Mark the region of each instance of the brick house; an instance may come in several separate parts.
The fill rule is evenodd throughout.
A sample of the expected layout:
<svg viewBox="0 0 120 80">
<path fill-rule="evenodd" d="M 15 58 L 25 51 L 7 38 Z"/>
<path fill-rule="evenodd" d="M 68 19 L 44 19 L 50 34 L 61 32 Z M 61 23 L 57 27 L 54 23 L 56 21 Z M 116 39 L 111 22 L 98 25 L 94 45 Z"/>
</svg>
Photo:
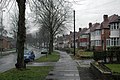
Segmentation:
<svg viewBox="0 0 120 80">
<path fill-rule="evenodd" d="M 68 35 L 63 35 L 63 40 L 64 38 L 63 42 L 64 40 L 63 44 L 64 42 L 64 47 L 66 48 L 70 48 L 70 43 L 69 42 L 70 36 Z"/>
<path fill-rule="evenodd" d="M 70 48 L 71 46 L 69 40 L 70 42 L 70 35 L 65 35 L 61 36 L 58 36 L 56 40 L 56 44 L 55 47 L 60 49 L 63 48 Z"/>
<path fill-rule="evenodd" d="M 69 34 L 70 37 L 69 42 L 70 44 L 70 48 L 73 48 L 74 46 L 74 32 L 71 32 L 70 30 L 70 36 Z M 78 32 L 75 32 L 75 48 L 78 48 Z"/>
<path fill-rule="evenodd" d="M 101 32 L 102 45 L 102 49 L 103 51 L 107 49 L 107 45 L 106 47 L 107 43 L 107 40 L 110 36 L 110 31 L 109 24 L 115 20 L 118 16 L 119 15 L 114 15 L 116 14 L 113 15 L 109 17 L 107 16 L 109 15 L 104 15 L 103 18 L 103 22 L 101 24 L 102 34 Z"/>
<path fill-rule="evenodd" d="M 5 50 L 6 49 L 10 49 L 11 47 L 11 43 L 8 39 L 7 37 L 1 36 L 0 37 L 0 49 Z"/>
<path fill-rule="evenodd" d="M 91 26 L 93 27 L 90 27 L 90 40 L 91 46 L 91 50 L 93 50 L 93 49 L 101 51 L 102 49 L 102 44 L 101 46 L 102 41 L 101 36 L 101 29 L 100 25 L 101 27 L 100 23 L 96 23 Z"/>
<path fill-rule="evenodd" d="M 56 47 L 59 49 L 64 48 L 63 36 L 58 36 L 57 38 Z"/>
<path fill-rule="evenodd" d="M 79 36 L 78 40 L 79 38 L 79 48 L 82 49 L 87 49 L 89 42 L 89 29 L 85 28 L 84 27 L 81 31 L 79 30 L 80 31 Z"/>
<path fill-rule="evenodd" d="M 116 15 L 114 15 L 115 17 L 115 19 L 109 23 L 110 32 L 110 36 L 107 40 L 107 47 L 112 46 L 120 46 L 120 16 Z"/>
</svg>

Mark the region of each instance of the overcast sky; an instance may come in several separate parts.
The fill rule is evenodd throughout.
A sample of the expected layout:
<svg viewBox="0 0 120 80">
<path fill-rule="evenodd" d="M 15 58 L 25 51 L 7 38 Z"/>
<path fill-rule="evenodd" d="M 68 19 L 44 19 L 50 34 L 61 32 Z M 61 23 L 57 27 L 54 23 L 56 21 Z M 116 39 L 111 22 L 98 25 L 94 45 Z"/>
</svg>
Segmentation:
<svg viewBox="0 0 120 80">
<path fill-rule="evenodd" d="M 81 28 L 88 27 L 88 23 L 90 22 L 94 23 L 98 22 L 101 23 L 103 19 L 103 15 L 106 14 L 109 16 L 115 14 L 116 14 L 120 15 L 120 0 L 67 0 L 71 2 L 73 6 L 72 7 L 76 12 L 76 31 L 78 31 L 80 27 Z M 9 11 L 6 10 L 4 13 L 4 25 L 7 26 L 7 22 L 8 23 L 10 22 L 5 20 L 6 19 L 10 18 L 9 17 L 8 14 L 12 11 Z M 72 23 L 70 31 L 73 31 L 73 25 Z M 38 28 L 34 27 L 33 31 L 34 33 L 37 29 Z M 9 8 L 12 6 L 10 5 L 8 8 L 8 9 L 9 10 Z M 10 3 L 12 4 L 14 1 L 14 0 L 13 1 L 13 2 Z M 14 7 L 13 5 L 12 7 Z"/>
<path fill-rule="evenodd" d="M 80 30 L 79 29 L 79 27 L 84 28 L 84 27 L 88 27 L 88 23 L 90 22 L 94 23 L 97 22 L 101 23 L 103 20 L 103 15 L 106 14 L 109 16 L 115 14 L 116 14 L 120 15 L 120 0 L 68 0 L 71 1 L 73 4 L 73 8 L 75 9 L 76 13 L 76 31 Z M 73 28 L 72 29 L 73 31 Z"/>
</svg>

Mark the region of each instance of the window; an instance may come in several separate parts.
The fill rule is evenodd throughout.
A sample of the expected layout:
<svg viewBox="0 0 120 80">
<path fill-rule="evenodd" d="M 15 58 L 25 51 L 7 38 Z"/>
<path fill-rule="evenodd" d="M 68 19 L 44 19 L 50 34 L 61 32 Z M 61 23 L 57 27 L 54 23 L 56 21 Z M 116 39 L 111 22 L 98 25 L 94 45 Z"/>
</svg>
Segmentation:
<svg viewBox="0 0 120 80">
<path fill-rule="evenodd" d="M 114 46 L 118 46 L 120 42 L 119 38 L 111 38 L 111 45 Z"/>
<path fill-rule="evenodd" d="M 117 29 L 119 29 L 119 23 L 115 23 L 117 24 Z"/>
<path fill-rule="evenodd" d="M 114 23 L 110 25 L 110 29 L 112 30 L 115 29 L 119 29 L 119 23 Z"/>
<path fill-rule="evenodd" d="M 111 29 L 113 29 L 114 25 L 115 24 L 111 24 Z"/>
<path fill-rule="evenodd" d="M 114 42 L 114 46 L 116 46 L 116 38 L 113 38 Z"/>
<path fill-rule="evenodd" d="M 101 46 L 101 41 L 100 40 L 96 40 L 95 42 L 95 46 Z"/>
<path fill-rule="evenodd" d="M 119 38 L 116 38 L 116 45 L 119 45 Z"/>
<path fill-rule="evenodd" d="M 94 40 L 91 41 L 91 46 L 92 46 L 96 45 L 94 44 Z"/>
<path fill-rule="evenodd" d="M 96 30 L 96 35 L 100 35 L 101 34 L 100 30 Z"/>
<path fill-rule="evenodd" d="M 114 23 L 114 28 L 112 29 L 116 29 L 116 25 Z"/>
<path fill-rule="evenodd" d="M 107 39 L 107 46 L 110 46 L 110 41 L 111 40 Z"/>
<path fill-rule="evenodd" d="M 111 44 L 113 47 L 113 38 L 111 38 Z"/>
</svg>

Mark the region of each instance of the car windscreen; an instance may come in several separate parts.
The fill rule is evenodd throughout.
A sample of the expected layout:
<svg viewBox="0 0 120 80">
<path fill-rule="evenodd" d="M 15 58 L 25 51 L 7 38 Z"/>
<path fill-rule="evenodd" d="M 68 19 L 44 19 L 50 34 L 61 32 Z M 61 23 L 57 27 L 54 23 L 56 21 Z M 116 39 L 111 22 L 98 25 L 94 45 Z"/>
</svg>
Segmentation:
<svg viewBox="0 0 120 80">
<path fill-rule="evenodd" d="M 25 56 L 26 55 L 29 55 L 30 53 L 30 51 L 24 51 Z"/>
</svg>

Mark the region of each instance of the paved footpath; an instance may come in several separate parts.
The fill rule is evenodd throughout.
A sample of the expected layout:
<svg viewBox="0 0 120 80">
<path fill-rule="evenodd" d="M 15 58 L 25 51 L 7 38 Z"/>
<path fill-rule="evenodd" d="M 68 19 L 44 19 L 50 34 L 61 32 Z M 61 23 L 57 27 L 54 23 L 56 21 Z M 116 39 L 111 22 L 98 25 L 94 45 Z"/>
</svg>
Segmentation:
<svg viewBox="0 0 120 80">
<path fill-rule="evenodd" d="M 80 80 L 78 68 L 77 70 L 77 64 L 66 52 L 56 51 L 60 53 L 60 57 L 59 61 L 55 64 L 53 71 L 52 70 L 46 78 L 46 80 Z"/>
</svg>

